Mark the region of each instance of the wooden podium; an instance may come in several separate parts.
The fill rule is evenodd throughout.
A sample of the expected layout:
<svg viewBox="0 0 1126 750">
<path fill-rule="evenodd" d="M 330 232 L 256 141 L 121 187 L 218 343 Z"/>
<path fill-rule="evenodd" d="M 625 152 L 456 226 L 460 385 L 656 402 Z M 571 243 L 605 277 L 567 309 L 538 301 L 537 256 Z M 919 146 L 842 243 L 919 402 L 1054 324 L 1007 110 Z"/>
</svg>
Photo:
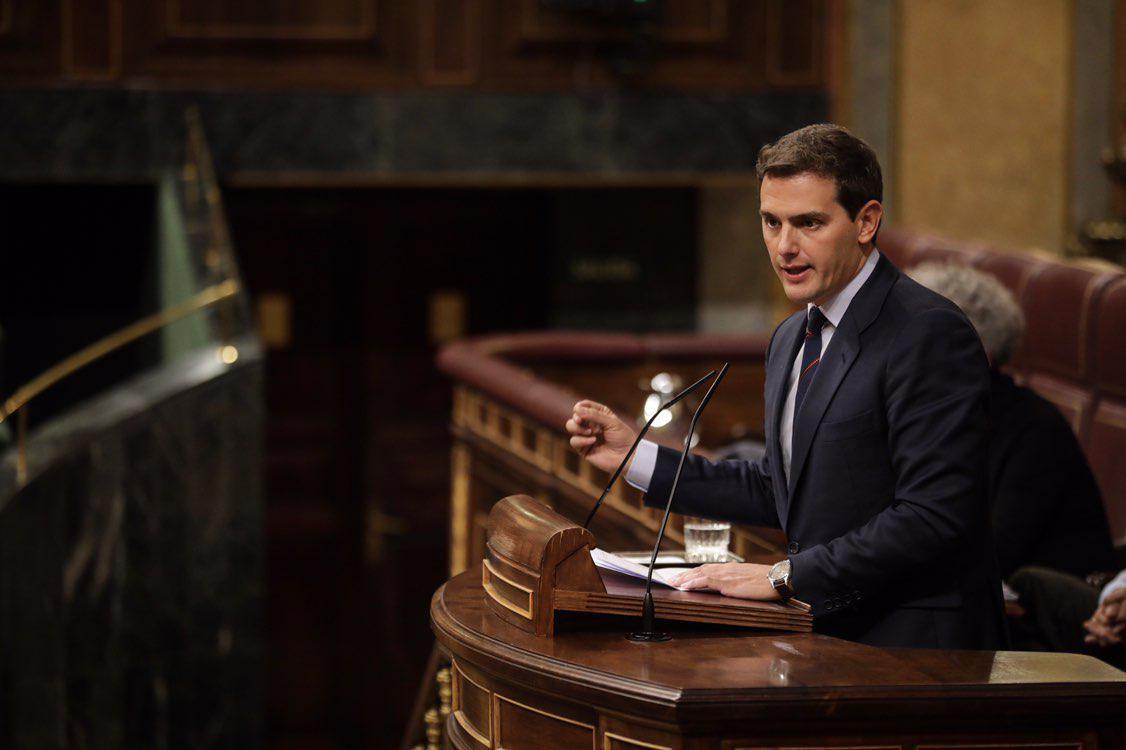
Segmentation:
<svg viewBox="0 0 1126 750">
<path fill-rule="evenodd" d="M 593 535 L 531 498 L 516 495 L 498 502 L 489 517 L 485 560 L 442 586 L 432 598 L 431 624 L 442 649 L 451 657 L 453 695 L 446 736 L 457 750 L 1071 750 L 1126 750 L 1126 674 L 1088 656 L 1038 653 L 881 649 L 810 633 L 808 611 L 704 595 L 710 602 L 690 602 L 692 592 L 663 591 L 655 609 L 674 639 L 659 644 L 627 641 L 630 622 L 619 615 L 639 612 L 641 584 L 599 574 L 590 557 Z M 565 611 L 603 614 L 575 619 L 565 627 L 556 627 L 556 614 Z"/>
<path fill-rule="evenodd" d="M 782 750 L 1123 750 L 1126 746 L 1126 675 L 1090 657 L 1064 654 L 881 649 L 810 633 L 779 633 L 665 622 L 674 639 L 665 643 L 633 643 L 624 637 L 622 618 L 581 618 L 581 627 L 558 628 L 552 638 L 537 636 L 525 623 L 499 617 L 482 587 L 482 571 L 475 567 L 444 584 L 432 598 L 431 623 L 441 647 L 452 659 L 453 702 L 446 735 L 457 750 Z"/>
<path fill-rule="evenodd" d="M 589 551 L 595 547 L 594 535 L 531 497 L 519 495 L 502 498 L 491 510 L 486 529 L 486 554 L 481 566 L 481 583 L 487 605 L 498 617 L 516 627 L 543 637 L 553 635 L 556 612 L 565 611 L 610 615 L 640 615 L 645 585 L 641 580 L 596 568 Z M 793 632 L 811 632 L 812 620 L 808 606 L 801 603 L 758 602 L 701 592 L 682 592 L 656 584 L 652 589 L 656 618 Z"/>
</svg>

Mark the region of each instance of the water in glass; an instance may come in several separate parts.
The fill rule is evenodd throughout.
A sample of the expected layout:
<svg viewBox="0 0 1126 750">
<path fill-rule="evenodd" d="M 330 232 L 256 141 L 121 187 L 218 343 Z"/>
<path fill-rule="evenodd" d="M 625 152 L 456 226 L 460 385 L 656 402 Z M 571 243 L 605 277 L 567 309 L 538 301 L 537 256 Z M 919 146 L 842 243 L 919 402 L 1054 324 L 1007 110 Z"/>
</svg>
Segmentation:
<svg viewBox="0 0 1126 750">
<path fill-rule="evenodd" d="M 695 563 L 718 562 L 725 562 L 728 558 L 728 549 L 730 541 L 730 523 L 700 519 L 693 519 L 685 522 L 684 526 L 685 548 L 686 561 Z"/>
</svg>

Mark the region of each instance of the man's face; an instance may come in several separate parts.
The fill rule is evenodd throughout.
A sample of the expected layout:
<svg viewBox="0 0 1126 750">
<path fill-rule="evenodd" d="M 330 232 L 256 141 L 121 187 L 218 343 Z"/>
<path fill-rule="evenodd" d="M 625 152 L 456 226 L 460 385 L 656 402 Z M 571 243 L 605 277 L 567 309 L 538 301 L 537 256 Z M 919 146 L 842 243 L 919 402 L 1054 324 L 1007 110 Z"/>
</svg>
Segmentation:
<svg viewBox="0 0 1126 750">
<path fill-rule="evenodd" d="M 871 214 L 873 206 L 876 212 L 875 221 L 878 226 L 880 206 L 873 201 L 863 208 L 854 221 L 837 201 L 837 187 L 833 180 L 809 172 L 785 177 L 765 176 L 760 189 L 760 208 L 763 236 L 775 271 L 788 298 L 795 303 L 823 304 L 847 285 L 865 263 L 867 256 L 860 243 L 870 241 L 875 231 Z"/>
</svg>

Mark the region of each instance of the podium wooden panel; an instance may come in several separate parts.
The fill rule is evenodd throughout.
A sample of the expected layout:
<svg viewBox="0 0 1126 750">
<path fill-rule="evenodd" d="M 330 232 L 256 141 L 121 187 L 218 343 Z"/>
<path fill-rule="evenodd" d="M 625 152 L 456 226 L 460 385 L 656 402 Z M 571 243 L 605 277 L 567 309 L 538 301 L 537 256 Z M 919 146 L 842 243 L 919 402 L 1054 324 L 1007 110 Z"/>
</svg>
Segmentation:
<svg viewBox="0 0 1126 750">
<path fill-rule="evenodd" d="M 517 627 L 544 637 L 552 635 L 557 611 L 618 615 L 641 614 L 645 586 L 642 580 L 596 568 L 590 554 L 595 544 L 593 534 L 527 495 L 513 495 L 496 502 L 488 517 L 485 555 L 480 572 L 487 604 L 498 617 Z M 679 591 L 657 584 L 651 589 L 657 618 L 784 631 L 807 632 L 813 629 L 808 605 L 798 602 L 760 602 L 721 596 L 714 593 Z"/>
<path fill-rule="evenodd" d="M 1117 750 L 1126 749 L 1126 674 L 1090 657 L 1068 654 L 881 649 L 810 633 L 770 633 L 663 622 L 675 638 L 667 643 L 634 644 L 624 637 L 636 622 L 627 618 L 583 618 L 557 627 L 553 637 L 537 636 L 498 617 L 486 603 L 479 566 L 456 577 L 435 592 L 431 607 L 431 627 L 453 663 L 454 701 L 447 728 L 451 744 L 461 750 L 574 748 L 584 750 L 735 750 L 744 748 L 806 750 Z"/>
</svg>

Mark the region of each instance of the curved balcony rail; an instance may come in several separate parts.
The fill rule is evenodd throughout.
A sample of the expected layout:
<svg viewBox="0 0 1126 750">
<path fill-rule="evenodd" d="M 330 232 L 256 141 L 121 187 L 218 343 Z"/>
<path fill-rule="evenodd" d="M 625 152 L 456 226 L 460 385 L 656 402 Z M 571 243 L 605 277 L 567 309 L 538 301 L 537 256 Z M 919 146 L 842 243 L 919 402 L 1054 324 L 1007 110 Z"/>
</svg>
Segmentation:
<svg viewBox="0 0 1126 750">
<path fill-rule="evenodd" d="M 438 367 L 454 380 L 451 506 L 451 574 L 460 572 L 483 556 L 483 523 L 493 502 L 516 492 L 535 496 L 580 523 L 610 477 L 579 458 L 571 449 L 563 427 L 579 397 L 588 397 L 607 402 L 619 415 L 640 417 L 649 391 L 642 387 L 662 372 L 688 382 L 725 361 L 733 363 L 728 376 L 702 420 L 700 446 L 704 451 L 741 439 L 761 438 L 763 369 L 767 339 L 756 337 L 665 335 L 645 336 L 559 332 L 502 335 L 457 342 L 441 350 Z M 643 549 L 653 544 L 660 521 L 660 512 L 644 506 L 640 493 L 619 478 L 592 527 L 601 545 L 617 549 Z M 782 558 L 782 536 L 776 529 L 733 527 L 732 551 L 746 559 L 768 560 Z M 673 448 L 683 444 L 684 419 L 651 434 L 655 440 Z M 674 518 L 667 533 L 670 546 L 683 544 L 682 518 Z"/>
</svg>

